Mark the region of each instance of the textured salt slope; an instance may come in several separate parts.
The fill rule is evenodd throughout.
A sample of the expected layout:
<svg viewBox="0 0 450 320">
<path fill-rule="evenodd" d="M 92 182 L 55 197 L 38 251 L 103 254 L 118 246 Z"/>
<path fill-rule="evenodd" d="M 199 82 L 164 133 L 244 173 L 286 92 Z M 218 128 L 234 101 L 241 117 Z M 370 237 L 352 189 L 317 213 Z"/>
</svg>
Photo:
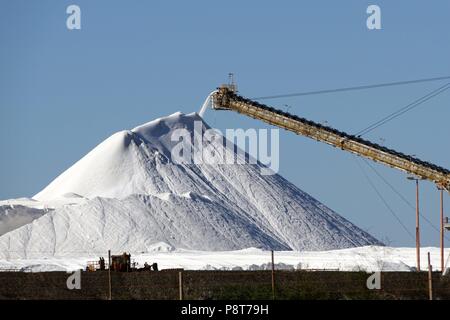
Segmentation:
<svg viewBox="0 0 450 320">
<path fill-rule="evenodd" d="M 66 194 L 60 197 L 57 197 L 49 201 L 39 201 L 27 198 L 23 198 L 0 201 L 0 236 L 27 224 L 56 208 L 67 205 L 80 204 L 88 200 L 75 194 Z"/>
<path fill-rule="evenodd" d="M 111 249 L 115 251 L 148 252 L 155 243 L 163 242 L 173 247 L 200 250 L 233 250 L 251 247 L 281 250 L 325 250 L 379 244 L 377 240 L 302 191 L 279 175 L 261 176 L 261 165 L 241 165 L 171 164 L 171 151 L 175 143 L 170 138 L 174 129 L 185 128 L 193 134 L 194 121 L 203 121 L 196 113 L 186 115 L 177 113 L 167 117 L 153 121 L 134 129 L 117 133 L 106 140 L 57 178 L 33 198 L 40 203 L 59 203 L 54 210 L 26 225 L 0 237 L 0 258 L 27 258 L 45 255 L 52 256 L 70 256 L 101 252 Z M 216 152 L 236 154 L 236 150 L 225 149 L 220 139 L 203 145 L 214 148 Z M 73 204 L 62 206 L 64 199 Z M 196 148 L 194 155 L 199 156 Z"/>
<path fill-rule="evenodd" d="M 29 207 L 21 205 L 0 205 L 0 236 L 10 231 L 18 228 L 29 223 L 45 214 L 47 212 L 46 210 Z"/>
</svg>

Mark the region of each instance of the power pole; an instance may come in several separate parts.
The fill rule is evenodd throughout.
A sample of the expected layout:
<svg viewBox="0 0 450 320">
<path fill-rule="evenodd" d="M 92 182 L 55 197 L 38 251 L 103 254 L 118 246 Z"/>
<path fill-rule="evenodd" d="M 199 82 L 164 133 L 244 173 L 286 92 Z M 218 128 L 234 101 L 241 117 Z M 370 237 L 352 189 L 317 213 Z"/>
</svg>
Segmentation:
<svg viewBox="0 0 450 320">
<path fill-rule="evenodd" d="M 428 273 L 429 291 L 429 300 L 433 300 L 433 294 L 432 277 L 432 267 L 430 259 L 430 252 L 428 252 Z"/>
<path fill-rule="evenodd" d="M 271 250 L 271 265 L 272 273 L 271 271 L 272 289 L 272 299 L 275 300 L 275 276 L 274 259 L 274 252 L 275 251 Z"/>
<path fill-rule="evenodd" d="M 420 266 L 420 222 L 419 218 L 420 214 L 419 209 L 419 178 L 415 177 L 407 177 L 408 180 L 414 180 L 416 183 L 416 233 L 415 231 L 416 237 L 416 267 L 418 272 L 420 272 L 421 271 Z"/>
<path fill-rule="evenodd" d="M 182 273 L 180 270 L 179 275 L 179 300 L 183 300 L 183 280 Z"/>
<path fill-rule="evenodd" d="M 420 230 L 419 211 L 419 181 L 420 180 L 416 179 L 416 247 L 417 267 L 417 271 L 420 272 Z"/>
<path fill-rule="evenodd" d="M 441 266 L 441 271 L 444 272 L 444 263 L 445 265 L 444 258 L 444 248 L 445 244 L 444 239 L 444 212 L 444 201 L 443 199 L 444 195 L 444 191 L 442 187 L 440 190 L 440 239 L 440 246 Z"/>
<path fill-rule="evenodd" d="M 112 300 L 112 293 L 111 276 L 111 250 L 108 250 L 108 274 L 109 292 L 109 300 Z"/>
</svg>

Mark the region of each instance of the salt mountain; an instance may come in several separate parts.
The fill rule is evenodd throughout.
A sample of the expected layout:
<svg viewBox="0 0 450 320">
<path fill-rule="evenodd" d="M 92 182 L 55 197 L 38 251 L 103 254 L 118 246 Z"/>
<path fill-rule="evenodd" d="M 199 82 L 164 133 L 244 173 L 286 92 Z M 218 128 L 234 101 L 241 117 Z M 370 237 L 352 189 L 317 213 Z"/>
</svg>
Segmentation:
<svg viewBox="0 0 450 320">
<path fill-rule="evenodd" d="M 197 113 L 188 114 L 176 113 L 170 116 L 155 120 L 131 130 L 118 132 L 107 139 L 58 177 L 32 199 L 33 203 L 46 204 L 50 209 L 32 221 L 1 236 L 0 241 L 0 258 L 28 258 L 45 256 L 82 256 L 106 252 L 109 248 L 114 252 L 130 251 L 135 253 L 163 249 L 180 248 L 200 250 L 232 250 L 252 247 L 280 250 L 326 250 L 376 244 L 380 242 L 278 175 L 261 175 L 261 164 L 174 164 L 171 160 L 171 150 L 177 142 L 171 142 L 171 134 L 175 129 L 184 128 L 193 133 L 195 121 L 204 121 Z M 236 153 L 237 148 L 227 150 L 219 140 L 214 147 L 217 151 Z M 202 122 L 204 129 L 209 128 L 206 123 Z"/>
</svg>

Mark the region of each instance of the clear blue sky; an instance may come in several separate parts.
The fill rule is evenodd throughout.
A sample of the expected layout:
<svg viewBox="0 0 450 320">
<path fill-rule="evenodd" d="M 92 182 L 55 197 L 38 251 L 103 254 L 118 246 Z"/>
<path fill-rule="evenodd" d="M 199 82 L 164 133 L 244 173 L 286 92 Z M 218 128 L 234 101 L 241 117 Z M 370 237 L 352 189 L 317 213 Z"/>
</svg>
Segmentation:
<svg viewBox="0 0 450 320">
<path fill-rule="evenodd" d="M 113 133 L 177 111 L 188 113 L 198 110 L 207 93 L 226 80 L 227 72 L 235 72 L 242 96 L 257 96 L 450 75 L 450 1 L 420 1 L 154 1 L 48 0 L 36 1 L 0 0 L 0 199 L 32 196 L 104 139 Z M 388 237 L 396 246 L 413 246 L 414 242 L 395 220 L 374 193 L 351 155 L 322 144 L 281 131 L 281 174 L 348 219 L 384 241 Z M 292 105 L 290 111 L 319 122 L 325 121 L 337 128 L 352 133 L 445 83 L 438 82 L 372 90 L 267 101 L 275 106 Z M 404 152 L 450 168 L 450 92 L 446 92 L 415 110 L 369 134 L 368 138 Z M 221 129 L 237 127 L 246 128 L 267 126 L 233 113 L 209 111 L 205 118 L 211 125 Z M 414 232 L 414 213 L 367 168 L 369 175 L 410 231 Z M 432 183 L 422 182 L 422 213 L 437 226 L 439 217 L 438 194 Z M 379 172 L 414 204 L 414 186 L 401 172 L 375 165 Z M 366 9 L 369 4 L 378 4 L 382 10 L 382 31 L 369 31 L 366 27 Z M 66 7 L 71 4 L 80 5 L 82 13 L 82 30 L 70 31 L 66 28 Z M 437 232 L 423 222 L 423 245 L 439 245 Z M 450 202 L 447 194 L 446 203 L 450 217 Z"/>
</svg>

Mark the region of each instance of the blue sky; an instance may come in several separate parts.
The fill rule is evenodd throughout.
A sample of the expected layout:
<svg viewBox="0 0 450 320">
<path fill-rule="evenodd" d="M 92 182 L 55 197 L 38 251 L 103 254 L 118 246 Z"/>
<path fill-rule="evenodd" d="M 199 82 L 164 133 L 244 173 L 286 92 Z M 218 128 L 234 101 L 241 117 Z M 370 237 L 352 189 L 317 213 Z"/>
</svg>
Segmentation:
<svg viewBox="0 0 450 320">
<path fill-rule="evenodd" d="M 33 195 L 99 143 L 113 133 L 177 111 L 188 112 L 197 111 L 208 93 L 226 80 L 228 72 L 235 72 L 241 94 L 249 97 L 450 75 L 450 1 L 444 1 L 233 1 L 123 1 L 45 0 L 41 1 L 1 0 L 0 5 L 0 198 L 5 199 Z M 395 246 L 414 246 L 414 241 L 402 228 L 370 187 L 353 156 L 325 145 L 280 130 L 280 173 L 295 184 L 359 226 Z M 353 133 L 445 83 L 437 82 L 378 89 L 266 101 L 276 107 L 291 106 L 290 112 Z M 446 92 L 404 116 L 368 134 L 366 138 L 449 168 L 450 92 Z M 366 166 L 367 173 L 409 230 L 414 233 L 415 213 Z M 266 125 L 233 113 L 208 111 L 205 118 L 210 125 L 219 128 L 267 128 Z M 432 183 L 422 182 L 422 213 L 434 224 L 439 225 L 439 195 Z M 375 164 L 377 170 L 414 204 L 414 186 L 403 173 Z M 370 31 L 366 28 L 366 9 L 369 4 L 378 4 L 382 11 L 382 30 Z M 71 4 L 80 5 L 82 14 L 82 30 L 69 31 L 66 27 L 66 7 Z M 424 245 L 438 245 L 438 233 L 423 220 L 422 237 Z M 446 194 L 446 207 L 450 205 Z"/>
</svg>

